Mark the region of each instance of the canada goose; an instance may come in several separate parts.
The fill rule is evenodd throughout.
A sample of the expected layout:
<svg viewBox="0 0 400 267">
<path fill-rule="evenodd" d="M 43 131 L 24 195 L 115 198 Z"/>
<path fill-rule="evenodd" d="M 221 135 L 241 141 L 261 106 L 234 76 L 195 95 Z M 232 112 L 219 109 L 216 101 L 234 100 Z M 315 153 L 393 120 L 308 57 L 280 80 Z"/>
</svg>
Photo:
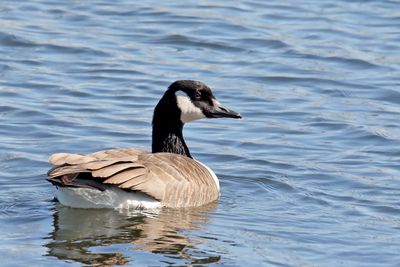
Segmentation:
<svg viewBox="0 0 400 267">
<path fill-rule="evenodd" d="M 72 207 L 91 208 L 128 208 L 191 207 L 200 206 L 213 201 L 219 198 L 219 181 L 215 174 L 205 165 L 193 159 L 183 138 L 182 131 L 184 124 L 191 121 L 204 118 L 241 118 L 240 114 L 223 106 L 217 101 L 209 87 L 202 82 L 187 80 L 180 80 L 171 84 L 155 108 L 153 116 L 152 147 L 152 153 L 139 149 L 131 148 L 106 150 L 84 155 L 80 154 L 56 153 L 49 158 L 49 162 L 55 165 L 48 173 L 48 181 L 57 187 L 56 197 L 61 204 Z"/>
</svg>

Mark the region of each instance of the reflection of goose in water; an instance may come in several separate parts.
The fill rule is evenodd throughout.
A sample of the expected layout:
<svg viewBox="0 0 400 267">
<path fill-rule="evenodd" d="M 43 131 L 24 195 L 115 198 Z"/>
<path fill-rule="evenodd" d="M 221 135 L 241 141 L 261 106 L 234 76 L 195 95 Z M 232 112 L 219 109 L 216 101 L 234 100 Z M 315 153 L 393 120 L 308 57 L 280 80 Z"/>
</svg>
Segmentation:
<svg viewBox="0 0 400 267">
<path fill-rule="evenodd" d="M 176 260 L 176 256 L 188 262 L 198 261 L 198 255 L 194 258 L 186 248 L 196 246 L 195 242 L 181 231 L 201 229 L 201 225 L 208 220 L 207 213 L 215 209 L 215 203 L 200 208 L 183 210 L 163 209 L 157 214 L 147 216 L 138 214 L 134 215 L 120 212 L 115 210 L 95 209 L 75 209 L 62 206 L 57 203 L 54 215 L 54 231 L 49 235 L 52 239 L 46 246 L 48 250 L 48 256 L 53 256 L 61 260 L 79 262 L 84 264 L 105 266 L 129 264 L 129 257 L 120 252 L 128 252 L 134 250 L 144 250 L 152 253 L 168 255 Z M 201 263 L 218 262 L 220 257 L 213 255 L 205 255 L 206 257 L 201 259 Z M 117 245 L 126 245 L 122 249 Z"/>
</svg>

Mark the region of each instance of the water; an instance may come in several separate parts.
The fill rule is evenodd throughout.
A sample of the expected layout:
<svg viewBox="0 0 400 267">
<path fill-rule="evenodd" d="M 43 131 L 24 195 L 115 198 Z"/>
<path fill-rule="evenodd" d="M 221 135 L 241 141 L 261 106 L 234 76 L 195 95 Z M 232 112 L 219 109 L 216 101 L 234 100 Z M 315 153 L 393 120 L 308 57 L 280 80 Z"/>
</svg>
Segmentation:
<svg viewBox="0 0 400 267">
<path fill-rule="evenodd" d="M 400 29 L 399 1 L 381 1 L 228 1 L 217 3 L 210 1 L 135 1 L 4 1 L 0 2 L 0 240 L 1 266 L 80 266 L 84 265 L 181 266 L 398 266 L 400 259 L 400 166 L 400 132 L 398 125 L 400 110 Z M 112 210 L 82 210 L 65 208 L 52 201 L 53 189 L 45 180 L 48 155 L 59 151 L 83 153 L 117 147 L 150 148 L 152 109 L 168 85 L 176 79 L 197 79 L 209 84 L 220 101 L 243 114 L 243 121 L 223 119 L 195 122 L 185 127 L 184 134 L 194 156 L 212 168 L 220 178 L 223 195 L 217 204 L 185 211 L 164 210 L 159 214 L 120 213 Z"/>
</svg>

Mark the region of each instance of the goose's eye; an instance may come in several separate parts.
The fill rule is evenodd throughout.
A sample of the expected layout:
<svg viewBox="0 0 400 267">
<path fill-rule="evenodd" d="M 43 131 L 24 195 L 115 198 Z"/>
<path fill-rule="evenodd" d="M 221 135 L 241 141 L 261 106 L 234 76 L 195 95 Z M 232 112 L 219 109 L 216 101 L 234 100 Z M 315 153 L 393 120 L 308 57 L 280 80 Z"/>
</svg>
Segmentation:
<svg viewBox="0 0 400 267">
<path fill-rule="evenodd" d="M 197 91 L 196 91 L 194 95 L 195 99 L 197 99 L 197 100 L 201 99 L 201 95 L 202 97 L 201 92 Z"/>
</svg>

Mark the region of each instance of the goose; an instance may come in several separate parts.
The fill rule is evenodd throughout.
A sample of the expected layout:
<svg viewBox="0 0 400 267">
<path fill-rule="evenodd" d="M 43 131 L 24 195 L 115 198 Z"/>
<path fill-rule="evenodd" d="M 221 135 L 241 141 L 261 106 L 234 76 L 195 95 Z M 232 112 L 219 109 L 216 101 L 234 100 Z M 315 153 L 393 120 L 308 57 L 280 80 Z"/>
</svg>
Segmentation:
<svg viewBox="0 0 400 267">
<path fill-rule="evenodd" d="M 56 186 L 55 199 L 63 205 L 78 208 L 112 208 L 157 209 L 162 207 L 181 208 L 201 206 L 217 200 L 220 195 L 220 187 L 218 178 L 211 169 L 191 156 L 189 149 L 184 140 L 182 132 L 185 123 L 205 118 L 241 118 L 240 114 L 225 107 L 217 101 L 210 88 L 205 84 L 199 81 L 187 80 L 177 80 L 170 85 L 154 109 L 152 124 L 152 153 L 136 148 L 127 148 L 104 150 L 89 154 L 56 153 L 49 157 L 49 162 L 54 165 L 47 173 L 49 182 Z"/>
</svg>

